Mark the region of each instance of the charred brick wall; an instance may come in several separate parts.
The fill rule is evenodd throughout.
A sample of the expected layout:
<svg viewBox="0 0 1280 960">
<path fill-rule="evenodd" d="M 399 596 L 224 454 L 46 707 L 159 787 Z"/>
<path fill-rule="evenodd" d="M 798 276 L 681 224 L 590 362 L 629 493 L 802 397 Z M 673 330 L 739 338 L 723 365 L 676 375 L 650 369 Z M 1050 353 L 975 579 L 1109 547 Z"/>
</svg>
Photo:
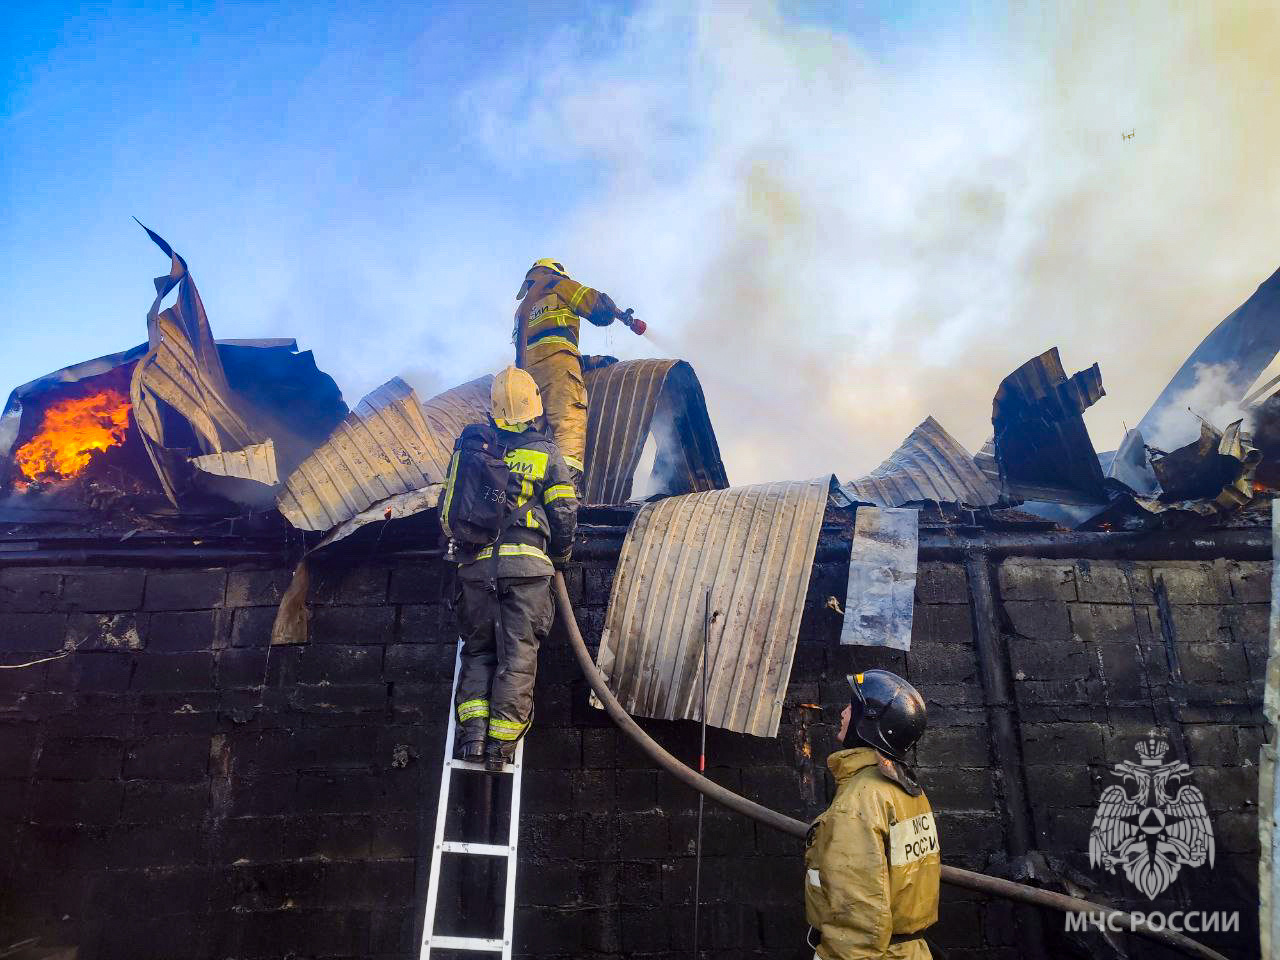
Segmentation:
<svg viewBox="0 0 1280 960">
<path fill-rule="evenodd" d="M 270 625 L 289 570 L 5 567 L 0 573 L 0 663 L 33 662 L 78 644 L 70 656 L 0 673 L 0 946 L 26 938 L 79 947 L 79 957 L 416 957 L 454 651 L 442 566 L 432 563 L 361 563 L 316 570 L 310 595 L 311 635 L 307 645 L 267 647 Z M 1206 795 L 1217 838 L 1217 865 L 1185 872 L 1155 906 L 1242 910 L 1243 932 L 1215 943 L 1248 953 L 1256 894 L 1256 772 L 1269 591 L 1269 563 L 1129 563 L 1010 561 L 993 564 L 924 563 L 921 570 L 911 654 L 838 647 L 839 619 L 825 599 L 844 596 L 845 565 L 821 564 L 815 569 L 780 734 L 772 741 L 709 731 L 709 775 L 737 791 L 799 818 L 819 812 L 832 789 L 824 765 L 850 670 L 882 664 L 906 673 L 930 699 L 931 728 L 917 756 L 950 864 L 1016 873 L 1025 835 L 1058 874 L 1101 897 L 1142 906 L 1122 880 L 1088 868 L 1088 827 L 1110 771 L 1152 727 L 1167 731 Z M 552 635 L 543 652 L 523 796 L 517 956 L 684 957 L 691 947 L 697 795 L 661 776 L 593 707 L 562 637 Z M 701 943 L 709 957 L 805 957 L 798 843 L 709 805 L 705 820 Z M 1062 924 L 944 888 L 943 918 L 931 937 L 954 957 L 1005 957 L 1099 953 L 1097 936 L 1074 946 L 1057 933 Z M 598 643 L 613 570 L 600 562 L 572 568 L 567 578 L 588 643 Z M 644 722 L 659 740 L 691 763 L 698 753 L 695 724 Z M 983 639 L 973 597 L 988 588 L 996 614 Z"/>
</svg>

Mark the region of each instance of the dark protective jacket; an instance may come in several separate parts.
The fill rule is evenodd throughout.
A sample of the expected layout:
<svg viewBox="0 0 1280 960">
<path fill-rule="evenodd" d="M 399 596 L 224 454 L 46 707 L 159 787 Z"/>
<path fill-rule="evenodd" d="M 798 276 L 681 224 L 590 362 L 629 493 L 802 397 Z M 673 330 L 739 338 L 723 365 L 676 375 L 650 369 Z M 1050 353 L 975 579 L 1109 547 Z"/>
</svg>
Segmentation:
<svg viewBox="0 0 1280 960">
<path fill-rule="evenodd" d="M 567 556 L 571 551 L 577 523 L 577 502 L 570 472 L 555 444 L 538 430 L 529 427 L 519 431 L 508 430 L 511 445 L 504 462 L 522 478 L 511 524 L 499 540 L 496 576 L 503 578 L 549 576 L 553 573 L 552 558 Z M 487 579 L 494 576 L 493 546 L 459 556 L 459 576 L 463 579 Z M 454 475 L 452 463 L 441 500 L 440 519 L 446 535 L 451 536 L 449 522 Z"/>
<path fill-rule="evenodd" d="M 827 764 L 837 782 L 836 794 L 828 810 L 812 823 L 806 839 L 805 903 L 808 923 L 822 935 L 815 956 L 822 960 L 922 960 L 931 956 L 923 939 L 907 939 L 937 922 L 941 860 L 937 832 L 929 802 L 921 790 L 914 796 L 887 774 L 893 771 L 871 747 L 861 747 L 832 753 Z"/>
</svg>

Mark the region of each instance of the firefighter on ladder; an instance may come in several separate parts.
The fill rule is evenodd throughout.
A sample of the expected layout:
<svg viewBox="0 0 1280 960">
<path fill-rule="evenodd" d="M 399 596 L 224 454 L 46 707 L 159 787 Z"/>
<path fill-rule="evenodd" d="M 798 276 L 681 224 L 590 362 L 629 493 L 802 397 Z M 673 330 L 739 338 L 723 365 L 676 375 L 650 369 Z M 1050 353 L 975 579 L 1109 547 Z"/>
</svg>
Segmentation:
<svg viewBox="0 0 1280 960">
<path fill-rule="evenodd" d="M 487 770 L 498 771 L 511 759 L 517 742 L 530 728 L 539 645 L 552 626 L 554 612 L 550 581 L 554 571 L 569 561 L 577 520 L 577 501 L 570 472 L 554 442 L 535 426 L 544 411 L 538 389 L 528 372 L 510 366 L 496 376 L 492 388 L 491 428 L 499 439 L 514 487 L 507 495 L 508 512 L 494 545 L 455 553 L 461 506 L 454 494 L 458 481 L 459 458 L 455 452 L 441 501 L 440 519 L 458 564 L 459 596 L 456 604 L 459 630 L 463 645 L 455 705 L 459 727 L 459 757 L 485 763 Z"/>
<path fill-rule="evenodd" d="M 930 804 L 904 758 L 925 730 L 927 712 L 923 698 L 909 683 L 887 670 L 870 670 L 849 677 L 850 701 L 843 710 L 838 738 L 843 748 L 829 755 L 827 763 L 838 785 L 831 806 L 812 823 L 806 837 L 805 906 L 815 960 L 928 960 L 931 954 L 923 938 L 925 930 L 937 921 L 941 864 L 937 833 Z"/>
<path fill-rule="evenodd" d="M 520 304 L 516 312 L 513 338 L 516 349 L 516 365 L 530 373 L 541 391 L 548 425 L 572 474 L 579 497 L 586 493 L 583 486 L 587 420 L 587 397 L 579 348 L 580 319 L 585 319 L 596 326 L 607 326 L 618 319 L 640 335 L 646 330 L 644 322 L 621 310 L 608 295 L 572 280 L 561 262 L 547 258 L 537 260 L 528 271 L 516 297 Z"/>
</svg>

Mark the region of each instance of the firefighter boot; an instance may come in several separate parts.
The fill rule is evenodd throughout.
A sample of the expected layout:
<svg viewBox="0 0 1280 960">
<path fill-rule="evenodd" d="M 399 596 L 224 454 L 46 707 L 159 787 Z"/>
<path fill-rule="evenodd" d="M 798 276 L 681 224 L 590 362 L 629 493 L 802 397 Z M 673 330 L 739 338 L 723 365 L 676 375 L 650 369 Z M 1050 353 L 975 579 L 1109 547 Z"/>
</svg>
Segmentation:
<svg viewBox="0 0 1280 960">
<path fill-rule="evenodd" d="M 514 744 L 491 739 L 486 742 L 484 749 L 484 761 L 486 771 L 493 773 L 500 773 L 506 764 L 511 763 L 514 757 Z"/>
<path fill-rule="evenodd" d="M 459 741 L 456 752 L 458 759 L 477 763 L 483 761 L 485 750 L 486 722 L 482 719 L 467 721 L 459 725 L 458 732 Z"/>
</svg>

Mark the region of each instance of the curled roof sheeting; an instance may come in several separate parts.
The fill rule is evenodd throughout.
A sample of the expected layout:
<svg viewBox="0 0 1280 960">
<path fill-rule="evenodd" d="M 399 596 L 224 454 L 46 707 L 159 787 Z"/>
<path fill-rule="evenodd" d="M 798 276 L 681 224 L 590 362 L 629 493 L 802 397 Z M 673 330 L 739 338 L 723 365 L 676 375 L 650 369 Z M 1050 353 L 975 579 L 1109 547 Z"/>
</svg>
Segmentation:
<svg viewBox="0 0 1280 960">
<path fill-rule="evenodd" d="M 585 378 L 589 398 L 586 455 L 586 502 L 593 504 L 619 504 L 631 499 L 634 476 L 651 429 L 657 446 L 651 482 L 654 492 L 677 494 L 725 488 L 729 485 L 700 384 L 690 364 L 679 360 L 645 359 L 614 363 L 588 371 Z"/>
<path fill-rule="evenodd" d="M 707 591 L 713 616 L 709 632 L 707 722 L 714 726 L 758 736 L 776 736 L 820 529 L 834 478 L 827 475 L 813 480 L 771 483 L 677 496 L 647 504 L 638 512 L 625 538 L 612 588 L 609 609 L 597 661 L 612 690 L 629 712 L 663 719 L 699 719 L 702 713 L 701 680 Z"/>
<path fill-rule="evenodd" d="M 428 430 L 429 454 L 432 464 L 442 478 L 446 476 L 453 446 L 465 427 L 471 424 L 486 422 L 490 412 L 493 375 L 484 375 L 435 396 L 423 403 L 422 410 Z"/>
<path fill-rule="evenodd" d="M 149 348 L 133 369 L 130 386 L 132 412 L 147 453 L 168 499 L 177 507 L 179 500 L 180 477 L 174 471 L 175 458 L 168 442 L 162 402 L 187 421 L 204 453 L 218 453 L 267 440 L 247 406 L 228 383 L 203 304 L 185 260 L 160 236 L 144 226 L 149 237 L 171 260 L 169 274 L 155 279 L 156 297 L 147 315 Z M 177 286 L 177 301 L 161 312 L 161 302 Z"/>
<path fill-rule="evenodd" d="M 277 502 L 281 511 L 296 527 L 329 531 L 393 497 L 444 482 L 455 441 L 468 424 L 484 422 L 489 416 L 492 375 L 485 375 L 418 404 L 410 388 L 397 378 L 375 391 L 290 476 Z M 651 429 L 658 447 L 653 470 L 658 491 L 681 493 L 727 487 L 728 483 L 699 383 L 689 364 L 673 360 L 644 360 L 616 363 L 588 372 L 589 413 L 586 482 L 590 504 L 624 503 L 631 495 L 632 480 Z M 430 506 L 428 499 L 418 497 L 387 502 L 397 516 L 407 503 Z"/>
<path fill-rule="evenodd" d="M 420 404 L 412 389 L 401 379 L 394 378 L 365 397 L 325 441 L 310 454 L 288 478 L 276 501 L 281 512 L 294 526 L 311 530 L 328 530 L 382 499 L 444 481 L 432 452 L 436 449 Z"/>
<path fill-rule="evenodd" d="M 844 485 L 843 490 L 851 499 L 871 503 L 880 507 L 891 508 L 922 501 L 953 502 L 973 507 L 988 506 L 999 501 L 999 491 L 977 466 L 972 456 L 931 416 L 916 427 L 897 450 L 870 474 Z"/>
</svg>

